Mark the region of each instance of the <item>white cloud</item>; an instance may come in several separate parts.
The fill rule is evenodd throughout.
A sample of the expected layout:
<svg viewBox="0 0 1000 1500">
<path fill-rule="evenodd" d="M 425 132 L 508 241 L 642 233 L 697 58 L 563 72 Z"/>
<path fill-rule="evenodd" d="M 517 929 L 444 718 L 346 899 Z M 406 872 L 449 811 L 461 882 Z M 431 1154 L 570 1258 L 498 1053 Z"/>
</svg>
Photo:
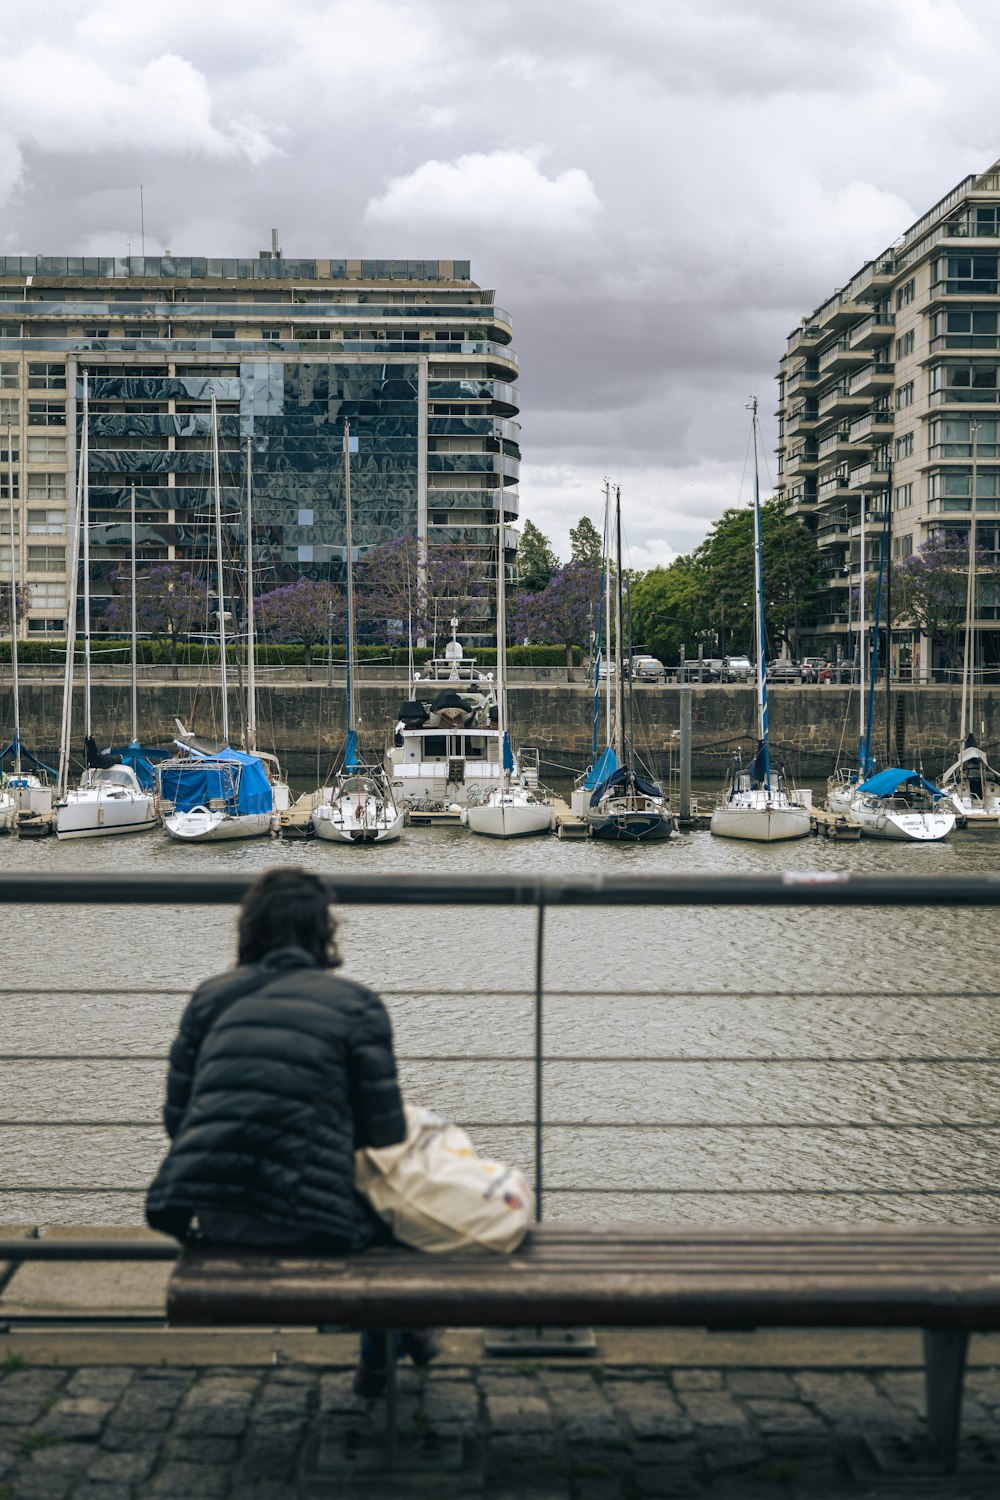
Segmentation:
<svg viewBox="0 0 1000 1500">
<path fill-rule="evenodd" d="M 539 152 L 500 151 L 466 154 L 454 161 L 428 160 L 406 175 L 392 179 L 382 195 L 369 201 L 364 213 L 366 223 L 403 227 L 405 232 L 415 225 L 496 227 L 508 234 L 512 228 L 545 233 L 571 232 L 589 228 L 600 208 L 600 202 L 591 180 L 581 168 L 569 168 L 553 177 L 547 177 L 538 164 Z"/>
</svg>

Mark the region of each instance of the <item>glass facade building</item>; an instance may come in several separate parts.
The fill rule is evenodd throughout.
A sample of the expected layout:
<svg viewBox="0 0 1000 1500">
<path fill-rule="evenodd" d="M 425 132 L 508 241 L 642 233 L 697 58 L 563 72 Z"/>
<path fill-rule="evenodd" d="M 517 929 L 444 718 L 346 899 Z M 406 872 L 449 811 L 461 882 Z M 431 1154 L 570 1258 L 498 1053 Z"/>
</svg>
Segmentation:
<svg viewBox="0 0 1000 1500">
<path fill-rule="evenodd" d="M 253 259 L 0 257 L 0 482 L 5 500 L 13 470 L 14 538 L 4 503 L 0 531 L 0 576 L 10 578 L 11 554 L 30 601 L 21 632 L 32 637 L 63 633 L 86 382 L 87 391 L 92 578 L 99 609 L 128 553 L 130 490 L 136 489 L 140 564 L 171 559 L 204 574 L 214 552 L 210 408 L 215 396 L 224 515 L 237 551 L 249 463 L 252 467 L 255 570 L 261 590 L 301 576 L 338 579 L 344 566 L 344 429 L 350 424 L 353 542 L 359 552 L 409 533 L 428 547 L 459 542 L 486 579 L 494 573 L 498 510 L 512 523 L 518 514 L 519 402 L 510 315 L 471 279 L 467 261 L 289 260 L 276 251 Z M 492 607 L 484 594 L 482 633 L 489 636 Z"/>
</svg>

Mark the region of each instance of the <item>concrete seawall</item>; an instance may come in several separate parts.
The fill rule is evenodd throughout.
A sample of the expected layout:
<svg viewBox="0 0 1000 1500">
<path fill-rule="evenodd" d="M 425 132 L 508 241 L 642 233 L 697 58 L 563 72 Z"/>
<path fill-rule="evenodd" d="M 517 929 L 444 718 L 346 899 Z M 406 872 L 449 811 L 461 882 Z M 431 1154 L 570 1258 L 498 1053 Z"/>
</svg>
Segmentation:
<svg viewBox="0 0 1000 1500">
<path fill-rule="evenodd" d="M 771 737 L 775 752 L 798 777 L 823 777 L 839 757 L 850 761 L 857 742 L 857 693 L 843 686 L 775 686 L 769 693 Z M 263 685 L 259 695 L 260 748 L 274 748 L 293 777 L 322 776 L 344 742 L 344 687 L 301 680 Z M 549 681 L 511 686 L 510 709 L 514 742 L 538 748 L 551 776 L 553 765 L 578 770 L 590 762 L 593 696 L 587 685 Z M 893 756 L 937 775 L 954 758 L 958 737 L 961 691 L 951 687 L 904 687 L 893 693 Z M 694 775 L 712 776 L 722 770 L 737 747 L 749 748 L 755 740 L 755 695 L 751 686 L 692 686 Z M 152 743 L 168 743 L 177 717 L 209 738 L 220 733 L 219 690 L 194 681 L 161 680 L 140 684 L 139 705 L 141 734 Z M 644 757 L 663 772 L 672 737 L 679 724 L 679 688 L 641 685 L 635 696 L 635 739 Z M 28 681 L 21 685 L 21 714 L 24 742 L 46 759 L 57 754 L 63 694 L 59 682 Z M 405 683 L 361 681 L 359 692 L 362 743 L 373 753 L 385 745 L 407 691 Z M 95 733 L 101 744 L 126 742 L 129 732 L 129 690 L 126 681 L 95 684 L 93 702 Z M 976 730 L 987 749 L 1000 737 L 1000 689 L 986 689 L 977 699 Z M 0 734 L 6 744 L 12 732 L 12 696 L 9 680 L 0 685 Z M 880 687 L 875 704 L 875 749 L 884 764 L 886 734 L 884 694 Z M 82 691 L 77 690 L 74 703 L 74 746 L 82 743 Z M 241 721 L 236 690 L 231 693 L 230 716 L 233 740 L 238 743 Z"/>
</svg>

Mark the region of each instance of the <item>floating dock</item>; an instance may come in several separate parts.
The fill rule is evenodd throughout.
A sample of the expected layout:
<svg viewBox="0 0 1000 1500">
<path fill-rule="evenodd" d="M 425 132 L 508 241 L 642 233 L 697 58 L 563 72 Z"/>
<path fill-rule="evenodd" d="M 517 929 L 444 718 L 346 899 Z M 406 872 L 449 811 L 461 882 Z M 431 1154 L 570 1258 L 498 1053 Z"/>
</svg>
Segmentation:
<svg viewBox="0 0 1000 1500">
<path fill-rule="evenodd" d="M 564 799 L 557 797 L 550 798 L 553 813 L 556 836 L 561 839 L 586 839 L 590 833 L 589 825 L 582 819 L 572 812 L 569 806 Z"/>
<path fill-rule="evenodd" d="M 861 836 L 861 827 L 851 821 L 843 814 L 836 814 L 821 808 L 813 807 L 810 809 L 812 822 L 812 833 L 838 841 L 859 841 Z"/>
</svg>

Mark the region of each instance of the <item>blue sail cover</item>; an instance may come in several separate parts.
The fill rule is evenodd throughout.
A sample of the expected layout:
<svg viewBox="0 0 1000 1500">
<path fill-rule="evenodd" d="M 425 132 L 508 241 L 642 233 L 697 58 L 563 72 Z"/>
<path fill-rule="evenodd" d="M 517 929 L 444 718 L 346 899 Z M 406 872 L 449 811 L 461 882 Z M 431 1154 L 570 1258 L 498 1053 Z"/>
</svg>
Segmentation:
<svg viewBox="0 0 1000 1500">
<path fill-rule="evenodd" d="M 876 796 L 887 797 L 893 795 L 901 786 L 912 785 L 921 787 L 928 791 L 935 800 L 943 799 L 947 794 L 914 770 L 898 768 L 885 768 L 861 783 L 858 788 L 858 792 Z"/>
<path fill-rule="evenodd" d="M 590 806 L 596 807 L 604 795 L 620 787 L 634 786 L 635 790 L 645 796 L 656 798 L 662 797 L 662 790 L 654 782 L 632 771 L 625 765 L 614 771 L 607 779 L 597 786 L 590 799 Z"/>
<path fill-rule="evenodd" d="M 503 736 L 502 753 L 502 767 L 505 772 L 513 772 L 515 769 L 515 763 L 508 733 L 505 729 Z"/>
<path fill-rule="evenodd" d="M 156 763 L 169 757 L 172 752 L 167 749 L 143 746 L 138 741 L 134 741 L 122 750 L 113 750 L 109 753 L 117 756 L 122 764 L 133 769 L 140 786 L 145 791 L 155 791 L 157 778 Z"/>
<path fill-rule="evenodd" d="M 358 757 L 358 737 L 356 732 L 353 728 L 348 730 L 345 751 L 345 770 L 350 771 L 358 770 L 360 764 Z"/>
<path fill-rule="evenodd" d="M 4 748 L 0 752 L 0 770 L 2 770 L 4 762 L 9 759 L 15 765 L 19 750 L 23 768 L 25 762 L 44 774 L 54 777 L 59 773 L 53 768 L 48 766 L 25 748 L 23 744 L 15 738 Z"/>
<path fill-rule="evenodd" d="M 596 787 L 602 785 L 618 768 L 617 757 L 614 750 L 611 746 L 607 746 L 591 767 L 583 784 L 586 790 L 592 790 Z"/>
<path fill-rule="evenodd" d="M 227 748 L 214 756 L 166 763 L 159 771 L 162 799 L 174 804 L 177 811 L 186 812 L 215 800 L 225 801 L 227 812 L 233 815 L 271 813 L 273 809 L 273 792 L 262 762 L 255 756 Z"/>
</svg>

